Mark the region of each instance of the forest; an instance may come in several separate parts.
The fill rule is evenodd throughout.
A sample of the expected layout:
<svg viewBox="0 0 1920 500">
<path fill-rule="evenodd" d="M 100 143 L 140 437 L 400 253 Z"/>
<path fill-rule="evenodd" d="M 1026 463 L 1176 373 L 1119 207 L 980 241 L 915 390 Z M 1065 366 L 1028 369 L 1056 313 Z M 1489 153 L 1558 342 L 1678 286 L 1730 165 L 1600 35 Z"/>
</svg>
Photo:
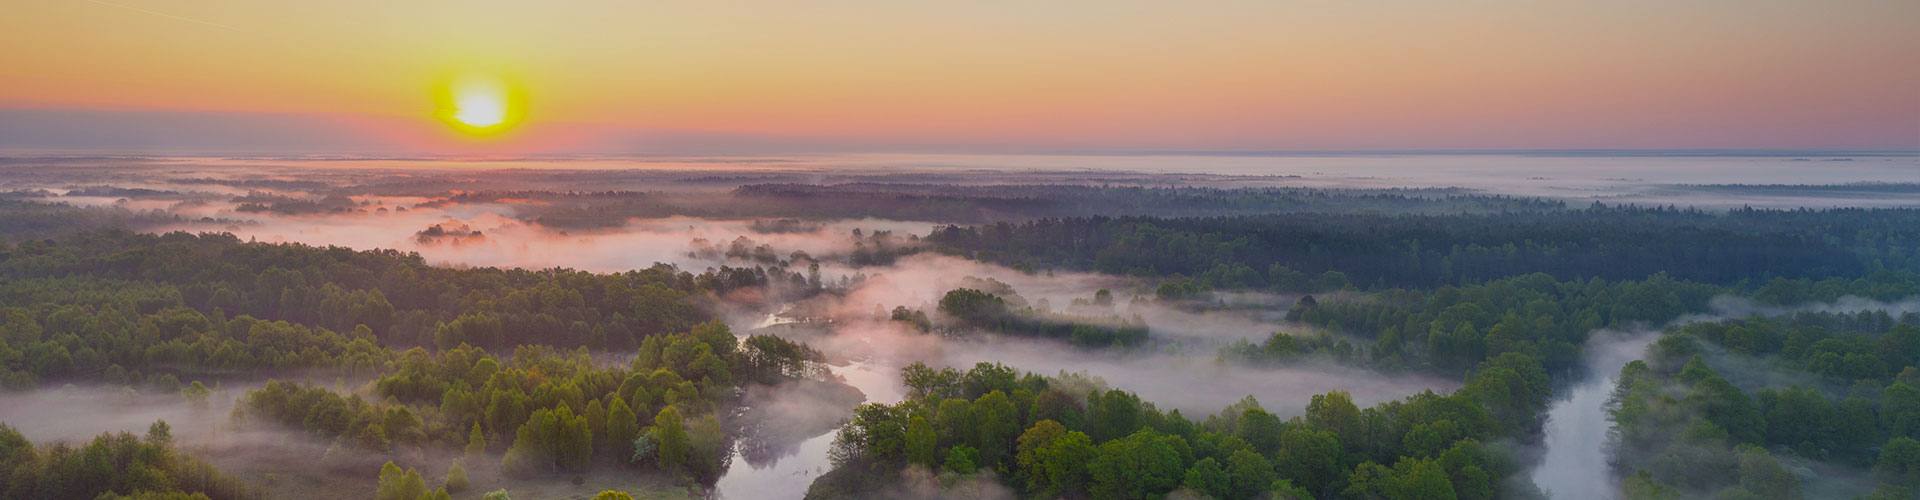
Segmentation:
<svg viewBox="0 0 1920 500">
<path fill-rule="evenodd" d="M 1457 286 L 1532 273 L 1544 273 L 1559 279 L 1637 279 L 1663 272 L 1676 279 L 1724 285 L 1772 280 L 1850 278 L 1881 270 L 1920 271 L 1920 209 L 1734 210 L 1725 213 L 1667 207 L 1596 206 L 1583 209 L 1508 211 L 1479 214 L 1414 214 L 1318 213 L 1174 218 L 1147 216 L 1047 218 L 1025 222 L 935 229 L 925 240 L 970 257 L 1025 269 L 1073 269 L 1142 276 L 1182 276 L 1216 289 L 1265 289 L 1293 292 L 1326 292 L 1352 285 L 1360 288 Z"/>
<path fill-rule="evenodd" d="M 725 193 L 731 203 L 689 204 L 707 193 L 472 190 L 395 206 L 343 192 L 308 196 L 254 192 L 229 199 L 232 219 L 4 200 L 6 246 L 0 246 L 0 388 L 24 394 L 75 386 L 110 388 L 132 397 L 166 396 L 194 411 L 194 432 L 265 433 L 312 445 L 312 467 L 381 499 L 535 498 L 624 488 L 644 496 L 727 496 L 729 476 L 822 448 L 822 463 L 791 493 L 819 499 L 912 496 L 1059 498 L 1532 499 L 1551 495 L 1529 477 L 1547 440 L 1549 408 L 1582 377 L 1606 331 L 1661 330 L 1642 360 L 1627 365 L 1605 411 L 1613 428 L 1607 463 L 1626 498 L 1906 498 L 1920 483 L 1920 439 L 1905 421 L 1920 418 L 1920 318 L 1899 302 L 1920 295 L 1920 211 L 1909 209 L 1706 210 L 1620 205 L 1569 209 L 1560 201 L 1423 190 L 845 183 L 748 183 Z M 533 230 L 566 239 L 618 236 L 635 217 L 692 217 L 667 254 L 695 266 L 657 263 L 609 273 L 558 267 L 447 265 L 416 251 L 253 241 L 234 232 L 288 218 L 362 218 L 482 206 L 516 206 L 506 231 L 453 220 L 408 227 L 398 240 L 428 249 L 494 245 Z M 0 472 L 35 486 L 5 498 L 267 498 L 295 483 L 217 470 L 218 450 L 178 444 L 160 422 L 144 438 L 112 431 L 85 443 L 32 444 L 33 435 L 0 426 Z M 1198 407 L 1160 402 L 1092 373 L 919 354 L 877 365 L 875 354 L 849 348 L 849 337 L 958 349 L 1016 349 L 1132 364 L 1192 356 L 1215 370 L 1260 375 L 1320 371 L 1428 384 L 1386 396 L 1324 389 L 1295 401 L 1248 397 Z M 843 224 L 840 218 L 881 215 L 939 221 L 926 232 Z M 81 186 L 77 194 L 208 202 L 203 195 Z M 1173 333 L 1250 320 L 1257 336 L 1190 338 Z M 872 367 L 901 397 L 851 387 L 850 367 Z M 438 185 L 397 182 L 357 187 L 397 194 Z"/>
<path fill-rule="evenodd" d="M 1624 493 L 1631 499 L 1718 498 L 1826 498 L 1873 483 L 1866 499 L 1912 498 L 1920 481 L 1920 388 L 1920 313 L 1908 312 L 1896 318 L 1880 311 L 1855 314 L 1815 313 L 1694 323 L 1671 329 L 1648 349 L 1648 358 L 1623 367 L 1610 402 L 1615 466 L 1628 474 Z"/>
</svg>

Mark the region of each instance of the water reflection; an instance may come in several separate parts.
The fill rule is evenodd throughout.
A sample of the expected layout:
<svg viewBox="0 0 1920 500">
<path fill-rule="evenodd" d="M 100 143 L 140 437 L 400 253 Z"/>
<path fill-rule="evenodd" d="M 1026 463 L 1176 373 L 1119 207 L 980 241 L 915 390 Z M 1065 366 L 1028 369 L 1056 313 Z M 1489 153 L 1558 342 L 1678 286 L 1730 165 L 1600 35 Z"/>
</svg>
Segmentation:
<svg viewBox="0 0 1920 500">
<path fill-rule="evenodd" d="M 764 440 L 739 440 L 735 447 L 732 465 L 715 485 L 716 497 L 726 499 L 801 499 L 815 478 L 831 469 L 828 453 L 838 427 L 830 426 L 824 431 L 803 440 L 788 449 Z M 898 382 L 898 366 L 890 366 L 870 358 L 830 367 L 830 371 L 864 394 L 866 402 L 893 404 L 904 398 L 904 387 Z M 769 415 L 777 419 L 781 415 Z"/>
</svg>

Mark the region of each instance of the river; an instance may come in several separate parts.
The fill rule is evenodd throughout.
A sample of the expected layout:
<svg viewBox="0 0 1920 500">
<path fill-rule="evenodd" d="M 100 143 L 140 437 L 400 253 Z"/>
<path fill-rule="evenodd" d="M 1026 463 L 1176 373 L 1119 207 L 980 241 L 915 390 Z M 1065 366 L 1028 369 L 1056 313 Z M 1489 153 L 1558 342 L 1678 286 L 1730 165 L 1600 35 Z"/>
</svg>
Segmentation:
<svg viewBox="0 0 1920 500">
<path fill-rule="evenodd" d="M 1594 333 L 1586 346 L 1586 372 L 1579 383 L 1569 388 L 1549 409 L 1544 441 L 1546 450 L 1539 465 L 1532 471 L 1532 479 L 1555 500 L 1614 500 L 1620 489 L 1608 465 L 1607 438 L 1611 425 L 1606 406 L 1621 368 L 1642 355 L 1649 344 L 1660 335 L 1655 329 L 1624 332 L 1602 330 Z"/>
<path fill-rule="evenodd" d="M 837 427 L 802 441 L 787 455 L 756 467 L 746 459 L 743 447 L 736 446 L 730 467 L 714 485 L 716 498 L 735 500 L 759 499 L 774 500 L 802 499 L 814 478 L 829 471 L 832 466 L 828 458 L 828 452 L 837 432 Z M 888 365 L 869 358 L 830 368 L 831 372 L 866 395 L 866 402 L 890 404 L 899 402 L 904 396 L 904 386 L 899 382 L 898 367 Z"/>
</svg>

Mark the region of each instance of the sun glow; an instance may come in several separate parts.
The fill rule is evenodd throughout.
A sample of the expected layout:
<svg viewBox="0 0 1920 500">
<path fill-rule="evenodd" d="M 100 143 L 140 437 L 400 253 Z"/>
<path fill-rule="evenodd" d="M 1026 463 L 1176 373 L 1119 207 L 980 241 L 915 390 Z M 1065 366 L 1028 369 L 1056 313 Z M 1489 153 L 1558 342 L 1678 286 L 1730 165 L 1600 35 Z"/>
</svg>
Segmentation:
<svg viewBox="0 0 1920 500">
<path fill-rule="evenodd" d="M 514 127 L 524 115 L 525 102 L 520 93 L 503 79 L 495 76 L 465 76 L 453 79 L 436 93 L 437 107 L 436 115 L 459 131 L 476 136 L 489 136 L 498 134 Z"/>
</svg>

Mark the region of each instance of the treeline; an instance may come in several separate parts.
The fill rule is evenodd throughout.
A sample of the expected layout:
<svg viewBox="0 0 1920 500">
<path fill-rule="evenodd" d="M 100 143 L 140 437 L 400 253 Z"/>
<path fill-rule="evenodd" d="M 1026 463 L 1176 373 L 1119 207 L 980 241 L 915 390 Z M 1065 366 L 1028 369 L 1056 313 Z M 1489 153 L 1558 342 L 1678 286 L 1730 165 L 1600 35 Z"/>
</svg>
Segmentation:
<svg viewBox="0 0 1920 500">
<path fill-rule="evenodd" d="M 1420 189 L 1350 190 L 1346 189 L 1153 187 L 1118 185 L 1027 184 L 993 185 L 858 182 L 834 184 L 770 183 L 741 185 L 719 198 L 708 193 L 636 192 L 601 192 L 585 193 L 533 191 L 463 193 L 450 198 L 449 202 L 489 202 L 504 199 L 535 199 L 549 204 L 544 207 L 530 207 L 532 220 L 546 226 L 573 230 L 622 226 L 628 219 L 679 216 L 730 218 L 781 217 L 811 219 L 856 219 L 877 217 L 899 220 L 923 220 L 962 223 L 988 223 L 1050 217 L 1079 217 L 1099 215 L 1193 216 L 1321 212 L 1447 213 L 1561 209 L 1561 201 L 1470 194 L 1464 190 Z"/>
<path fill-rule="evenodd" d="M 217 308 L 211 314 L 189 307 L 177 287 L 165 284 L 75 276 L 0 281 L 0 348 L 0 388 L 30 390 L 44 380 L 88 380 L 145 387 L 164 392 L 180 391 L 182 378 L 219 377 L 239 373 L 269 373 L 326 367 L 342 374 L 371 373 L 393 356 L 391 351 L 377 345 L 370 329 L 361 325 L 346 333 L 280 321 L 267 321 L 248 316 L 225 318 Z"/>
<path fill-rule="evenodd" d="M 158 210 L 137 211 L 119 207 L 80 207 L 62 203 L 48 203 L 33 201 L 53 193 L 15 192 L 0 192 L 0 243 L 4 243 L 61 237 L 78 232 L 105 228 L 140 229 L 190 222 L 184 218 Z M 197 222 L 226 226 L 240 221 L 205 219 Z"/>
<path fill-rule="evenodd" d="M 947 292 L 938 303 L 937 310 L 947 321 L 949 328 L 976 328 L 1001 334 L 1050 338 L 1088 347 L 1122 347 L 1138 345 L 1148 340 L 1148 328 L 1144 320 L 1136 315 L 1130 319 L 1110 314 L 1104 317 L 1058 313 L 1038 308 L 1010 304 L 1007 298 L 989 292 L 968 288 L 960 288 Z M 898 308 L 890 319 L 919 325 L 926 321 L 926 317 Z"/>
<path fill-rule="evenodd" d="M 1525 481 L 1504 481 L 1520 467 L 1495 441 L 1528 434 L 1549 393 L 1547 377 L 1537 364 L 1523 355 L 1510 354 L 1483 364 L 1464 388 L 1448 396 L 1428 392 L 1362 410 L 1342 391 L 1313 397 L 1302 417 L 1283 419 L 1249 399 L 1202 420 L 1192 420 L 1176 410 L 1163 411 L 1133 395 L 1080 377 L 1047 378 L 984 362 L 965 372 L 916 364 L 902 370 L 910 397 L 896 405 L 864 404 L 836 438 L 831 453 L 836 469 L 814 483 L 808 498 L 858 498 L 885 490 L 901 470 L 914 466 L 962 477 L 979 475 L 1036 498 L 1158 498 L 1180 489 L 1213 498 L 1493 499 L 1533 496 Z"/>
<path fill-rule="evenodd" d="M 1712 297 L 1738 293 L 1738 289 L 1672 279 L 1663 272 L 1637 281 L 1611 281 L 1596 279 L 1560 281 L 1546 274 L 1516 276 L 1463 287 L 1443 286 L 1429 292 L 1397 289 L 1370 294 L 1357 300 L 1321 300 L 1309 308 L 1298 308 L 1298 321 L 1370 341 L 1357 346 L 1356 358 L 1376 367 L 1392 369 L 1432 369 L 1456 374 L 1503 352 L 1519 352 L 1540 360 L 1550 372 L 1561 373 L 1574 367 L 1588 335 L 1595 329 L 1639 324 L 1660 325 L 1689 312 L 1703 311 Z M 1748 293 L 1762 300 L 1832 301 L 1848 295 L 1887 300 L 1920 294 L 1920 274 L 1881 272 L 1858 279 L 1828 279 L 1818 282 L 1777 280 Z M 1291 354 L 1283 342 L 1272 354 L 1280 357 Z"/>
<path fill-rule="evenodd" d="M 520 346 L 511 357 L 496 357 L 479 348 L 462 345 L 433 355 L 416 348 L 399 356 L 391 372 L 372 383 L 381 403 L 323 388 L 274 381 L 242 397 L 235 419 L 259 419 L 333 440 L 334 446 L 382 453 L 418 449 L 464 450 L 475 461 L 491 452 L 502 453 L 501 470 L 516 476 L 584 472 L 600 464 L 648 467 L 711 483 L 727 466 L 729 440 L 719 420 L 740 386 L 823 376 L 822 355 L 803 344 L 758 335 L 739 342 L 724 324 L 709 321 L 683 333 L 649 337 L 638 350 L 638 357 L 627 366 L 603 367 L 583 348 L 569 352 L 538 346 Z"/>
<path fill-rule="evenodd" d="M 451 268 L 429 265 L 417 255 L 388 250 L 359 251 L 338 247 L 245 243 L 228 234 L 139 234 L 103 230 L 52 242 L 28 241 L 0 249 L 0 279 L 13 280 L 73 276 L 152 283 L 173 289 L 187 306 L 209 313 L 244 314 L 348 333 L 364 325 L 386 346 L 438 345 L 444 348 L 464 343 L 493 348 L 530 344 L 631 350 L 648 336 L 684 330 L 710 318 L 700 304 L 713 289 L 760 285 L 786 276 L 764 271 L 727 269 L 696 275 L 664 265 L 616 274 L 598 274 L 562 269 Z"/>
<path fill-rule="evenodd" d="M 1694 497 L 1791 499 L 1832 496 L 1844 489 L 1830 473 L 1796 474 L 1793 470 L 1832 469 L 1827 463 L 1874 471 L 1869 479 L 1878 483 L 1863 499 L 1912 498 L 1920 489 L 1920 378 L 1920 315 L 1909 314 L 1897 320 L 1879 311 L 1854 314 L 1803 314 L 1781 318 L 1753 317 L 1729 321 L 1692 324 L 1669 331 L 1648 350 L 1648 360 L 1632 362 L 1623 369 L 1610 404 L 1613 467 L 1628 477 L 1623 492 L 1632 500 Z"/>
<path fill-rule="evenodd" d="M 125 432 L 102 434 L 80 448 L 58 443 L 38 449 L 13 427 L 0 422 L 0 500 L 69 499 L 121 500 L 252 500 L 266 498 L 263 492 L 174 447 L 170 426 L 163 420 L 151 425 L 144 439 Z"/>
<path fill-rule="evenodd" d="M 977 259 L 1030 269 L 1059 268 L 1145 276 L 1183 276 L 1213 288 L 1319 292 L 1344 286 L 1425 288 L 1481 282 L 1520 274 L 1543 273 L 1562 279 L 1635 279 L 1664 271 L 1681 280 L 1727 285 L 1781 278 L 1817 280 L 1861 276 L 1880 270 L 1920 271 L 1920 209 L 1737 210 L 1721 213 L 1672 208 L 1602 207 L 1577 210 L 1538 210 L 1449 215 L 1328 213 L 1176 218 L 1137 216 L 1056 218 L 970 227 L 948 226 L 937 229 L 925 240 Z"/>
</svg>

